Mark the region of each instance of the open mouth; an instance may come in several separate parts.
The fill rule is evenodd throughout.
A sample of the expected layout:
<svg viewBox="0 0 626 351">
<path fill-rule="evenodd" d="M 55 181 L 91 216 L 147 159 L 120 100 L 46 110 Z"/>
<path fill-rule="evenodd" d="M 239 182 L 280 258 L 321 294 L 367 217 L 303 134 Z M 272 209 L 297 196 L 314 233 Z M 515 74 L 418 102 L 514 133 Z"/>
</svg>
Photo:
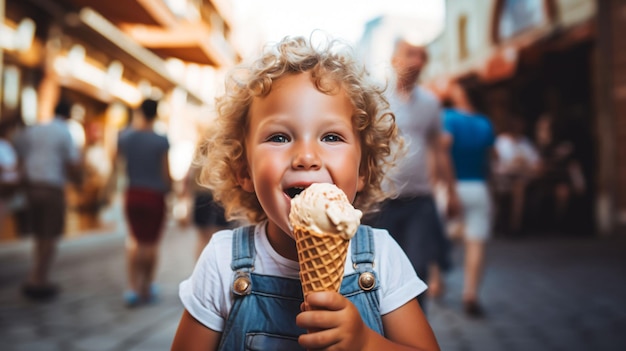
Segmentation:
<svg viewBox="0 0 626 351">
<path fill-rule="evenodd" d="M 287 189 L 286 188 L 285 192 L 290 198 L 294 198 L 294 197 L 302 192 L 305 188 L 303 187 L 292 187 Z"/>
</svg>

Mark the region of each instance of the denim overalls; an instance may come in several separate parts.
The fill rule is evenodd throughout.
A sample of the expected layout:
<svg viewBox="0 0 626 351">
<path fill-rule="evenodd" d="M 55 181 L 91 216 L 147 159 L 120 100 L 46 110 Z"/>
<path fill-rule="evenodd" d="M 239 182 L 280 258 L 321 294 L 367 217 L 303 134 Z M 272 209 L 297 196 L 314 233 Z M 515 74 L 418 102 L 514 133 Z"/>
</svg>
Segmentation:
<svg viewBox="0 0 626 351">
<path fill-rule="evenodd" d="M 233 351 L 238 350 L 260 350 L 287 351 L 302 350 L 297 341 L 298 336 L 307 332 L 295 324 L 296 315 L 300 313 L 300 306 L 303 301 L 303 296 L 300 280 L 282 277 L 256 274 L 253 272 L 256 253 L 254 243 L 254 226 L 236 228 L 233 235 L 233 256 L 231 266 L 234 273 L 232 291 L 234 295 L 234 302 L 222 334 L 219 350 Z M 361 225 L 353 238 L 351 256 L 356 272 L 343 277 L 340 292 L 357 307 L 365 324 L 378 333 L 383 334 L 382 320 L 380 315 L 377 278 L 373 269 L 374 261 L 374 244 L 372 228 Z"/>
</svg>

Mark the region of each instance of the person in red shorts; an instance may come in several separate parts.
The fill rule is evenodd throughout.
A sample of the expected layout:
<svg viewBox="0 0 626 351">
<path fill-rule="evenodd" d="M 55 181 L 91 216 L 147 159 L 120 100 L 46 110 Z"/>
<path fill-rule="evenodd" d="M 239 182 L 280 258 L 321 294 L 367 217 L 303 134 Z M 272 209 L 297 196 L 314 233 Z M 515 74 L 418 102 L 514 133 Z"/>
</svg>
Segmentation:
<svg viewBox="0 0 626 351">
<path fill-rule="evenodd" d="M 153 125 L 157 115 L 158 101 L 148 99 L 143 101 L 139 109 L 135 115 L 138 119 L 132 128 L 121 134 L 118 141 L 118 154 L 125 163 L 127 182 L 124 208 L 129 231 L 126 248 L 127 252 L 127 274 L 128 284 L 124 297 L 127 307 L 133 307 L 145 303 L 155 302 L 157 298 L 157 289 L 153 283 L 158 259 L 158 249 L 166 213 L 166 207 L 165 198 L 171 187 L 171 180 L 168 164 L 168 156 L 169 144 L 167 138 L 154 132 Z"/>
</svg>

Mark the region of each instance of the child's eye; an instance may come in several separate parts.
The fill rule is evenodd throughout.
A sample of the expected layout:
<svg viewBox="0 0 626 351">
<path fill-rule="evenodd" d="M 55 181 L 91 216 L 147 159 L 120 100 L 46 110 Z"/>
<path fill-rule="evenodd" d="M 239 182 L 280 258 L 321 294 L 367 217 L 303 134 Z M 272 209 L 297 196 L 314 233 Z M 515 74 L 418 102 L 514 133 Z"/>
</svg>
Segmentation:
<svg viewBox="0 0 626 351">
<path fill-rule="evenodd" d="M 322 141 L 329 142 L 339 142 L 343 141 L 343 138 L 340 136 L 336 134 L 328 134 L 322 137 Z"/>
<path fill-rule="evenodd" d="M 281 143 L 285 143 L 289 141 L 287 137 L 284 135 L 280 134 L 276 134 L 274 135 L 273 135 L 268 138 L 267 139 L 268 142 Z"/>
</svg>

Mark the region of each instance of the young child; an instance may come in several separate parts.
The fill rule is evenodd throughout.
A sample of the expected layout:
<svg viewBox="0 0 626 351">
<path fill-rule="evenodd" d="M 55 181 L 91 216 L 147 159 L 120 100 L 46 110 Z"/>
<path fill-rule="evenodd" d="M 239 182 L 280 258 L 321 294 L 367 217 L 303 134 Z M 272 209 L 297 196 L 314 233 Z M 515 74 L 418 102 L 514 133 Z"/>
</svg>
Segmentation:
<svg viewBox="0 0 626 351">
<path fill-rule="evenodd" d="M 367 212 L 386 195 L 380 188 L 384 173 L 392 163 L 392 150 L 403 148 L 392 115 L 380 89 L 370 81 L 361 67 L 337 41 L 327 41 L 324 46 L 299 37 L 284 39 L 249 66 L 235 72 L 228 81 L 225 95 L 217 101 L 218 115 L 215 127 L 203 149 L 201 182 L 210 188 L 230 218 L 245 218 L 255 225 L 216 233 L 201 255 L 191 276 L 180 284 L 180 297 L 185 308 L 171 350 L 438 350 L 437 341 L 416 299 L 427 288 L 415 273 L 406 255 L 386 231 L 362 226 L 351 241 L 341 291 L 310 293 L 303 302 L 295 242 L 288 221 L 291 198 L 311 183 L 333 183 L 344 191 L 357 208 Z"/>
</svg>

